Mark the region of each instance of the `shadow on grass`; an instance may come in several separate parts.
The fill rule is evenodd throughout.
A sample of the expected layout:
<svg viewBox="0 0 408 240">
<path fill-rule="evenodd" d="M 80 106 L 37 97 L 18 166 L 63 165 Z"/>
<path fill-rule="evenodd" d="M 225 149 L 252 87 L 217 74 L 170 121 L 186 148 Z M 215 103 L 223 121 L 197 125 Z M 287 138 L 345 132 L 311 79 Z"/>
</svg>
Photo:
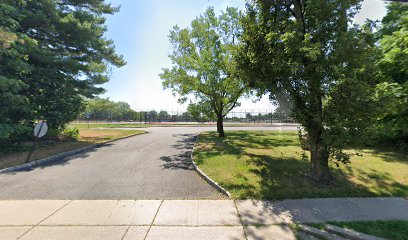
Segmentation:
<svg viewBox="0 0 408 240">
<path fill-rule="evenodd" d="M 380 149 L 376 149 L 372 152 L 382 158 L 382 160 L 386 161 L 387 162 L 397 162 L 401 163 L 408 164 L 408 152 L 399 150 L 395 150 L 393 151 L 389 149 L 383 149 L 385 150 Z"/>
<path fill-rule="evenodd" d="M 383 196 L 403 196 L 408 194 L 408 186 L 395 181 L 389 174 L 379 172 L 374 170 L 368 171 L 357 170 L 358 174 L 353 175 L 365 184 L 359 184 L 350 180 L 350 175 L 338 168 L 332 166 L 331 171 L 335 181 L 330 185 L 319 185 L 314 183 L 310 177 L 310 165 L 309 161 L 287 158 L 277 158 L 255 155 L 251 155 L 251 162 L 259 168 L 249 170 L 260 178 L 258 197 L 264 199 L 283 199 L 287 198 L 322 197 L 347 197 L 351 196 L 356 197 Z M 248 196 L 253 190 L 242 192 L 239 197 L 244 198 Z"/>
<path fill-rule="evenodd" d="M 229 171 L 230 166 L 222 166 L 225 177 L 216 179 L 221 185 L 231 192 L 234 198 L 245 199 L 251 198 L 258 199 L 316 198 L 321 197 L 351 197 L 388 196 L 408 196 L 408 186 L 395 181 L 389 174 L 368 169 L 370 171 L 354 170 L 349 166 L 345 168 L 330 167 L 335 181 L 330 185 L 317 185 L 310 179 L 310 160 L 302 160 L 300 154 L 296 157 L 284 152 L 279 155 L 278 151 L 274 156 L 264 154 L 263 150 L 269 150 L 280 147 L 299 147 L 296 132 L 273 132 L 233 131 L 227 133 L 227 138 L 219 139 L 214 132 L 202 133 L 199 152 L 195 154 L 195 161 L 200 165 L 205 164 L 205 161 L 213 157 L 228 156 L 234 156 L 235 161 L 245 161 L 245 166 L 236 171 Z M 233 164 L 233 160 L 229 159 L 228 163 Z M 352 181 L 352 177 L 357 179 L 360 181 Z"/>
<path fill-rule="evenodd" d="M 369 179 L 371 187 L 370 186 L 370 191 L 376 195 L 383 196 L 406 196 L 408 192 L 408 185 L 404 185 L 400 183 L 395 181 L 389 173 L 384 172 L 380 172 L 376 170 L 371 169 L 371 171 L 365 171 L 357 169 L 358 174 L 357 177 L 360 181 L 365 182 Z"/>
<path fill-rule="evenodd" d="M 242 147 L 249 148 L 253 148 L 260 149 L 276 147 L 285 146 L 298 146 L 298 142 L 296 138 L 294 140 L 293 137 L 297 137 L 297 133 L 293 131 L 285 131 L 284 133 L 289 136 L 286 138 L 272 139 L 268 137 L 282 134 L 282 132 L 258 131 L 257 132 L 251 131 L 235 131 L 233 132 L 227 132 L 227 138 L 223 141 L 227 143 L 233 141 L 237 147 L 244 148 Z"/>
</svg>

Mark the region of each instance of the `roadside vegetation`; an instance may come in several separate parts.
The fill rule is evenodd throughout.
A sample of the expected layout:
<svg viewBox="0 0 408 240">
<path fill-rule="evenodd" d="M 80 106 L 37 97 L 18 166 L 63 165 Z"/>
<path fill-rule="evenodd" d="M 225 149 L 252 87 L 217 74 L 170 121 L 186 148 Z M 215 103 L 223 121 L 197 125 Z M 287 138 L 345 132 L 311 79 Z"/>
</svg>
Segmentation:
<svg viewBox="0 0 408 240">
<path fill-rule="evenodd" d="M 309 153 L 300 147 L 298 132 L 294 131 L 228 131 L 228 138 L 218 138 L 216 132 L 205 132 L 201 134 L 194 150 L 194 159 L 200 168 L 209 176 L 229 191 L 234 199 L 278 199 L 301 198 L 336 197 L 400 196 L 408 196 L 408 153 L 404 151 L 366 148 L 362 149 L 347 149 L 346 151 L 351 154 L 351 163 L 347 165 L 342 164 L 338 166 L 332 161 L 329 166 L 335 180 L 329 185 L 320 185 L 315 183 L 311 177 L 311 169 L 309 161 Z"/>
<path fill-rule="evenodd" d="M 340 227 L 354 230 L 363 233 L 383 238 L 391 240 L 408 240 L 408 221 L 398 220 L 389 220 L 385 221 L 365 221 L 343 222 L 329 222 L 330 224 L 335 225 Z M 309 224 L 312 226 L 319 228 L 323 228 L 323 224 Z"/>
<path fill-rule="evenodd" d="M 76 119 L 85 109 L 85 99 L 95 97 L 105 91 L 100 85 L 109 81 L 111 67 L 123 67 L 126 63 L 121 55 L 116 53 L 113 41 L 102 36 L 107 32 L 106 23 L 106 17 L 119 11 L 119 7 L 114 6 L 104 1 L 57 1 L 39 0 L 35 1 L 23 0 L 19 1 L 5 0 L 0 3 L 0 104 L 0 143 L 3 147 L 10 148 L 17 143 L 29 140 L 32 135 L 33 124 L 39 120 L 46 120 L 50 130 L 63 132 L 67 123 Z"/>
</svg>

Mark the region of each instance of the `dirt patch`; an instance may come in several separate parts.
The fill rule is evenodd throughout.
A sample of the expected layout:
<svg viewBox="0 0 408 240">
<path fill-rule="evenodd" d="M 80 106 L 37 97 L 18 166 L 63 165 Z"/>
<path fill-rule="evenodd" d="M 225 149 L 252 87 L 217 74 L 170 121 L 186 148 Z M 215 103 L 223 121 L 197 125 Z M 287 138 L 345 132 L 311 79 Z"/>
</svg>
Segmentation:
<svg viewBox="0 0 408 240">
<path fill-rule="evenodd" d="M 32 155 L 31 154 L 30 162 L 36 160 L 55 155 L 83 147 L 93 144 L 92 142 L 85 142 L 81 141 L 79 142 L 55 142 L 49 143 L 41 142 L 37 145 L 36 149 Z M 0 169 L 18 165 L 25 163 L 26 160 L 29 153 L 29 150 L 23 151 L 15 153 L 0 154 Z"/>
<path fill-rule="evenodd" d="M 142 133 L 145 131 L 139 130 L 126 130 L 104 129 L 81 129 L 80 134 L 79 141 L 73 142 L 60 142 L 40 141 L 37 145 L 36 149 L 30 158 L 30 162 L 36 160 L 44 158 L 77 149 L 97 143 L 102 143 L 111 140 L 124 137 L 135 134 Z M 31 149 L 32 143 L 25 143 L 20 146 L 22 150 L 9 153 L 0 153 L 0 169 L 19 165 L 25 163 L 28 155 Z"/>
</svg>

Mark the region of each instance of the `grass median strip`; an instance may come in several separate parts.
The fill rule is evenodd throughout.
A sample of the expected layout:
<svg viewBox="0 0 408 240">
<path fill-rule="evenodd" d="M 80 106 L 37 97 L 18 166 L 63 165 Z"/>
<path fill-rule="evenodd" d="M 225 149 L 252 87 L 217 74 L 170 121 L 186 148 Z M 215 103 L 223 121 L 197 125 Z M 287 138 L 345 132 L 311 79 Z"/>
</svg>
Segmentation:
<svg viewBox="0 0 408 240">
<path fill-rule="evenodd" d="M 109 129 L 80 129 L 80 135 L 78 141 L 61 142 L 59 141 L 47 141 L 47 140 L 38 142 L 36 149 L 32 156 L 30 160 L 32 161 L 44 158 L 65 152 L 77 149 L 94 144 L 98 143 L 102 143 L 107 141 L 125 137 L 137 134 L 141 134 L 145 132 L 144 130 L 131 130 Z M 6 152 L 0 152 L 0 169 L 19 165 L 25 162 L 28 154 L 31 149 L 32 143 L 28 142 L 15 147 L 15 148 Z"/>
<path fill-rule="evenodd" d="M 321 197 L 357 197 L 380 196 L 408 196 L 408 155 L 402 152 L 390 151 L 377 151 L 373 149 L 363 149 L 358 151 L 363 156 L 353 156 L 350 165 L 344 165 L 339 167 L 331 166 L 336 182 L 330 186 L 318 186 L 311 182 L 309 178 L 310 164 L 308 158 L 308 153 L 303 151 L 299 145 L 297 131 L 228 131 L 225 139 L 218 138 L 216 132 L 205 132 L 201 134 L 194 152 L 194 159 L 202 171 L 229 191 L 234 199 L 246 199 L 250 198 L 261 199 L 312 198 Z"/>
</svg>

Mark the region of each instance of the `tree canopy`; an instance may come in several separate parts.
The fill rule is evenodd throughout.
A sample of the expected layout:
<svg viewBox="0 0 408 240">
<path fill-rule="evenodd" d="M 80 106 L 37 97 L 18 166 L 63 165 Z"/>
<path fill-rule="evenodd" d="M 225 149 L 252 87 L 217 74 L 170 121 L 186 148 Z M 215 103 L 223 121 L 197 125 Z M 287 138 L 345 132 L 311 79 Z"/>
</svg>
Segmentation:
<svg viewBox="0 0 408 240">
<path fill-rule="evenodd" d="M 242 31 L 240 23 L 241 13 L 235 8 L 228 8 L 220 16 L 216 16 L 213 8 L 208 8 L 205 13 L 193 20 L 190 27 L 182 28 L 175 26 L 169 36 L 173 51 L 169 56 L 173 64 L 172 68 L 165 68 L 160 75 L 163 81 L 163 87 L 172 89 L 173 93 L 180 95 L 179 102 L 186 102 L 192 95 L 191 104 L 196 105 L 194 110 L 202 109 L 202 106 L 209 107 L 212 111 L 217 119 L 217 127 L 220 137 L 224 137 L 223 122 L 223 118 L 235 107 L 239 104 L 238 99 L 245 93 L 246 89 L 245 85 L 237 70 L 233 55 L 237 48 L 239 37 Z"/>
<path fill-rule="evenodd" d="M 112 119 L 119 120 L 123 119 L 124 120 L 134 120 L 136 116 L 136 112 L 130 108 L 130 106 L 128 103 L 121 101 L 116 102 L 111 100 L 108 98 L 98 98 L 93 99 L 88 99 L 86 102 L 86 107 L 82 114 L 82 118 L 84 119 L 88 118 L 93 119 L 104 119 L 108 120 Z"/>
<path fill-rule="evenodd" d="M 269 92 L 273 100 L 285 102 L 290 106 L 293 116 L 304 128 L 307 133 L 310 147 L 312 168 L 312 176 L 317 182 L 326 183 L 331 181 L 331 175 L 329 170 L 328 161 L 330 157 L 339 161 L 348 162 L 348 156 L 341 151 L 342 147 L 361 136 L 367 127 L 370 117 L 370 110 L 374 90 L 373 64 L 374 38 L 369 28 L 360 27 L 352 24 L 352 19 L 359 8 L 360 0 L 343 0 L 335 1 L 313 0 L 282 0 L 268 1 L 260 0 L 246 5 L 248 14 L 244 22 L 243 46 L 238 57 L 239 66 L 245 73 L 247 82 L 262 93 Z"/>
<path fill-rule="evenodd" d="M 0 76 L 1 80 L 0 89 L 1 104 L 8 104 L 6 110 L 2 109 L 0 118 L 2 122 L 0 137 L 7 138 L 16 133 L 13 129 L 31 124 L 35 119 L 46 119 L 50 126 L 57 129 L 76 118 L 83 109 L 83 97 L 92 97 L 105 91 L 99 85 L 109 81 L 109 66 L 115 66 L 119 67 L 125 64 L 123 58 L 115 53 L 113 42 L 105 38 L 104 34 L 107 30 L 105 22 L 107 14 L 113 14 L 119 10 L 102 0 L 85 1 L 71 0 L 56 1 L 48 0 L 31 1 L 27 0 L 5 0 L 0 3 Z"/>
<path fill-rule="evenodd" d="M 20 75 L 29 71 L 30 67 L 26 61 L 25 49 L 34 45 L 35 41 L 24 35 L 17 32 L 21 15 L 17 8 L 6 2 L 1 2 L 0 5 L 0 140 L 13 138 L 17 135 L 21 134 L 29 128 L 23 124 L 29 114 L 28 101 L 27 96 L 20 94 L 23 89 L 27 88 L 27 84 L 19 78 Z"/>
<path fill-rule="evenodd" d="M 378 33 L 378 38 L 379 52 L 377 62 L 378 73 L 377 78 L 383 82 L 377 85 L 377 99 L 379 106 L 379 111 L 378 122 L 374 125 L 375 131 L 375 135 L 377 142 L 384 143 L 386 142 L 398 145 L 403 148 L 408 148 L 408 5 L 400 3 L 391 3 L 387 5 L 387 13 L 380 25 Z"/>
</svg>

